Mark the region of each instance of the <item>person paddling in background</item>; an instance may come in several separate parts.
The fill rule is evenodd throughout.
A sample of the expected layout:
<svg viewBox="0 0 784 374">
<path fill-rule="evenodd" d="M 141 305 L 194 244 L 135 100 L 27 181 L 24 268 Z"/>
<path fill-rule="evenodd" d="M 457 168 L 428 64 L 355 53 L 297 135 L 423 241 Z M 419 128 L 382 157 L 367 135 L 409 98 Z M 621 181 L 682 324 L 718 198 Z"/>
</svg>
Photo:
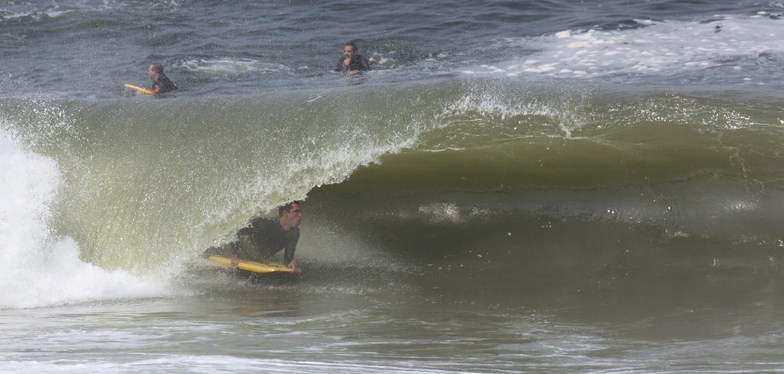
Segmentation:
<svg viewBox="0 0 784 374">
<path fill-rule="evenodd" d="M 350 75 L 354 75 L 364 71 L 370 70 L 370 65 L 377 63 L 373 58 L 367 59 L 358 53 L 359 49 L 354 41 L 344 44 L 343 55 L 337 64 L 335 71 Z"/>
<path fill-rule="evenodd" d="M 176 85 L 164 74 L 163 65 L 157 62 L 151 63 L 148 67 L 148 73 L 152 81 L 152 85 L 149 90 L 155 95 L 168 93 L 174 91 L 178 89 Z"/>
<path fill-rule="evenodd" d="M 285 249 L 284 253 L 283 262 L 297 274 L 300 270 L 294 256 L 300 233 L 299 227 L 302 217 L 301 201 L 294 201 L 278 207 L 278 218 L 274 220 L 261 217 L 252 220 L 249 227 L 241 228 L 237 234 L 237 240 L 220 247 L 208 248 L 204 256 L 217 255 L 231 258 L 233 267 L 237 267 L 239 260 L 267 261 L 278 252 Z"/>
</svg>

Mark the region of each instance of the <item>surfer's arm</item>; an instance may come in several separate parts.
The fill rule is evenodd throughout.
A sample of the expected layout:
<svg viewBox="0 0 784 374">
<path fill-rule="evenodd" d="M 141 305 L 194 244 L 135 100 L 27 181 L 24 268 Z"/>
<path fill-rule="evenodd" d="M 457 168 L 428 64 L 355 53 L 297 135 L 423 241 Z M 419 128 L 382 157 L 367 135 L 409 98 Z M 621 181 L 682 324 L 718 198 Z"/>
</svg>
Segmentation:
<svg viewBox="0 0 784 374">
<path fill-rule="evenodd" d="M 284 262 L 288 268 L 292 269 L 295 273 L 299 273 L 300 271 L 299 267 L 296 260 L 294 258 L 294 254 L 299 235 L 297 234 L 296 239 L 291 242 L 285 247 L 284 258 Z"/>
<path fill-rule="evenodd" d="M 294 254 L 296 246 L 296 243 L 287 245 L 285 248 L 283 260 L 284 263 L 288 264 L 294 261 Z"/>
<path fill-rule="evenodd" d="M 298 228 L 294 228 L 296 229 L 292 229 L 290 236 L 289 236 L 284 248 L 285 248 L 283 259 L 284 263 L 288 264 L 294 261 L 294 256 L 300 233 Z"/>
</svg>

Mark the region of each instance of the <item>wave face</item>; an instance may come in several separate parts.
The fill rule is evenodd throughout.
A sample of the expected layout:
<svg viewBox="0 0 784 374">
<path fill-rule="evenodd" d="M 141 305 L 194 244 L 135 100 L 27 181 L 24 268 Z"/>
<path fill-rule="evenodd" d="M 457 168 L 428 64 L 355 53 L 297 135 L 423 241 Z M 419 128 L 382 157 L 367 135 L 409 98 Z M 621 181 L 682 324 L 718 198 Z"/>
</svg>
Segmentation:
<svg viewBox="0 0 784 374">
<path fill-rule="evenodd" d="M 782 129 L 778 104 L 757 98 L 730 101 L 716 95 L 613 92 L 575 89 L 567 93 L 549 88 L 482 81 L 449 86 L 459 93 L 440 106 L 439 125 L 423 133 L 415 145 L 399 153 L 382 156 L 381 163 L 361 168 L 344 183 L 321 187 L 309 193 L 310 210 L 332 222 L 339 211 L 339 226 L 352 228 L 364 241 L 424 266 L 427 280 L 456 299 L 473 297 L 498 304 L 564 303 L 568 305 L 623 305 L 648 308 L 667 308 L 689 302 L 728 305 L 779 300 L 783 239 L 780 226 L 782 219 Z"/>
<path fill-rule="evenodd" d="M 253 216 L 269 214 L 277 205 L 292 199 L 305 199 L 306 216 L 299 255 L 314 264 L 345 263 L 416 270 L 423 282 L 433 282 L 448 293 L 472 293 L 496 302 L 519 302 L 621 298 L 644 301 L 649 293 L 674 303 L 686 293 L 713 300 L 729 290 L 739 299 L 772 294 L 781 274 L 782 223 L 784 140 L 779 102 L 750 94 L 727 99 L 723 94 L 700 92 L 663 93 L 653 90 L 521 82 L 479 78 L 280 92 L 250 96 L 206 98 L 79 100 L 4 99 L 0 104 L 3 162 L 23 169 L 6 171 L 6 179 L 32 178 L 35 182 L 9 185 L 7 195 L 21 204 L 4 206 L 5 215 L 32 217 L 4 222 L 2 242 L 16 242 L 3 255 L 13 257 L 27 250 L 21 238 L 38 231 L 32 251 L 43 256 L 64 239 L 77 264 L 126 273 L 135 280 L 154 278 L 155 292 L 178 272 L 183 261 L 196 258 L 206 247 L 228 241 Z"/>
</svg>

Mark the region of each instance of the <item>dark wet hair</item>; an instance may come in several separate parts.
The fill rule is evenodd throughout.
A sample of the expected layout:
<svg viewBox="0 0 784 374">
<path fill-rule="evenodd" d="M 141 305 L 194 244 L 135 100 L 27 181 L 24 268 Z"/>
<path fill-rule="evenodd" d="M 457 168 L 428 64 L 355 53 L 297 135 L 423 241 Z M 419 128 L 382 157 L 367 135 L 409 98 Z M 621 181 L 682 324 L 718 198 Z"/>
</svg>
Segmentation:
<svg viewBox="0 0 784 374">
<path fill-rule="evenodd" d="M 350 46 L 354 52 L 357 52 L 359 49 L 355 42 L 353 41 L 351 41 L 347 43 L 346 42 L 345 46 Z"/>
<path fill-rule="evenodd" d="M 151 63 L 150 66 L 152 67 L 153 71 L 159 74 L 163 74 L 163 66 L 161 63 L 155 62 L 153 63 Z"/>
<path fill-rule="evenodd" d="M 279 216 L 282 216 L 284 212 L 290 212 L 293 206 L 293 204 L 302 205 L 302 201 L 296 200 L 288 203 L 279 207 L 278 206 L 278 210 Z"/>
</svg>

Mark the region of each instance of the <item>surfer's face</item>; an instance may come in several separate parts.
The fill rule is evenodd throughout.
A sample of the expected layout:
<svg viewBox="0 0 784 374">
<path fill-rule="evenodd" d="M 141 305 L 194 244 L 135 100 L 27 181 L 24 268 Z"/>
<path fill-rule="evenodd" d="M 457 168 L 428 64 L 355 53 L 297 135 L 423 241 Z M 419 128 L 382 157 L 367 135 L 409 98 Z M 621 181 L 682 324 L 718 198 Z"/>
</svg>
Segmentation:
<svg viewBox="0 0 784 374">
<path fill-rule="evenodd" d="M 290 211 L 284 211 L 280 217 L 280 221 L 281 225 L 285 228 L 291 228 L 298 227 L 301 221 L 302 217 L 302 213 L 301 206 L 296 203 L 292 203 Z"/>
<path fill-rule="evenodd" d="M 151 65 L 149 66 L 148 67 L 148 75 L 151 77 L 149 78 L 155 79 L 157 74 L 154 70 L 152 65 Z"/>
<path fill-rule="evenodd" d="M 343 50 L 344 52 L 344 56 L 345 58 L 349 58 L 353 57 L 354 53 L 354 51 L 352 47 L 350 46 L 345 46 Z"/>
</svg>

